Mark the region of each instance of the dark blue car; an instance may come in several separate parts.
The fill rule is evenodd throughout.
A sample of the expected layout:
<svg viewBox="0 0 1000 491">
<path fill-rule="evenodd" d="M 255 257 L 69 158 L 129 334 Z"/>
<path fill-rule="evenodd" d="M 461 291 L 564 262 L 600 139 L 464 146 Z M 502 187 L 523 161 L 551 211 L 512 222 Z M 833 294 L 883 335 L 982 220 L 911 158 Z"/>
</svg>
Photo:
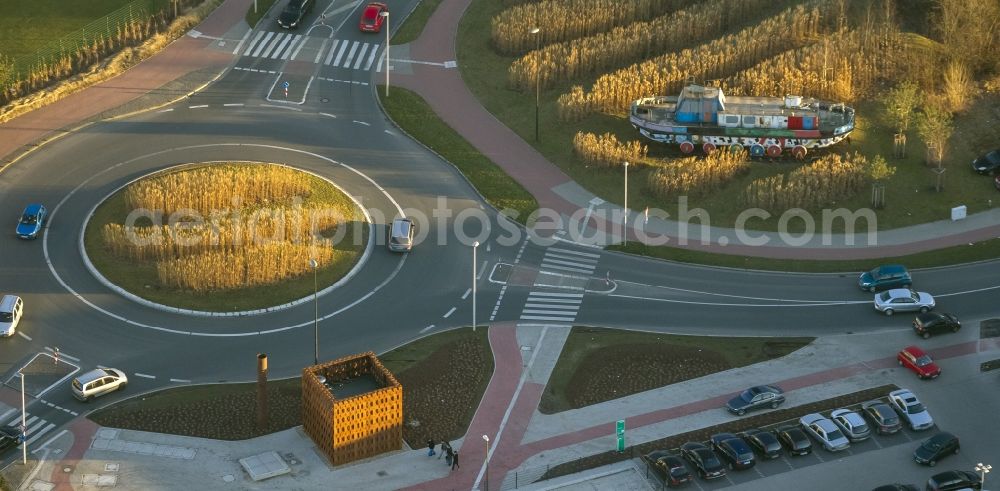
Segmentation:
<svg viewBox="0 0 1000 491">
<path fill-rule="evenodd" d="M 16 234 L 19 238 L 26 239 L 33 239 L 37 237 L 44 225 L 47 215 L 47 210 L 42 204 L 30 204 L 24 211 L 16 228 Z"/>
<path fill-rule="evenodd" d="M 912 280 L 910 274 L 904 266 L 896 264 L 883 265 L 863 273 L 859 276 L 858 285 L 862 290 L 868 291 L 873 293 L 877 291 L 890 289 L 909 288 L 912 284 Z"/>
</svg>

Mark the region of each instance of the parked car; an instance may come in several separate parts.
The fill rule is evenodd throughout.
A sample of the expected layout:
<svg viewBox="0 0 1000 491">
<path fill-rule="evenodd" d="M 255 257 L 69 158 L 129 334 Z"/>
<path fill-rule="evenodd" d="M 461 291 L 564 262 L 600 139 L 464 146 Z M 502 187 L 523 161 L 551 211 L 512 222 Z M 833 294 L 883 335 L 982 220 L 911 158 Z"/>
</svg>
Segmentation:
<svg viewBox="0 0 1000 491">
<path fill-rule="evenodd" d="M 919 488 L 917 486 L 910 484 L 904 484 L 896 483 L 894 484 L 884 485 L 873 489 L 872 491 L 919 491 Z"/>
<path fill-rule="evenodd" d="M 653 466 L 658 469 L 667 486 L 671 487 L 675 487 L 694 480 L 692 475 L 680 457 L 665 450 L 661 450 L 652 452 L 643 457 Z"/>
<path fill-rule="evenodd" d="M 98 368 L 85 373 L 73 379 L 71 385 L 73 395 L 80 401 L 86 402 L 93 398 L 115 391 L 120 390 L 125 388 L 128 382 L 127 376 L 120 370 L 112 368 Z"/>
<path fill-rule="evenodd" d="M 727 404 L 727 409 L 731 412 L 741 416 L 751 410 L 760 409 L 765 407 L 776 408 L 785 401 L 782 390 L 778 387 L 769 385 L 762 385 L 749 388 L 730 400 Z"/>
<path fill-rule="evenodd" d="M 743 439 L 750 445 L 757 454 L 766 459 L 772 459 L 780 457 L 782 452 L 782 445 L 774 434 L 760 429 L 753 428 L 745 431 L 742 434 Z"/>
<path fill-rule="evenodd" d="M 904 266 L 896 264 L 882 265 L 860 275 L 858 280 L 858 284 L 861 289 L 874 293 L 881 290 L 897 288 L 909 288 L 912 284 L 912 280 L 910 274 Z"/>
<path fill-rule="evenodd" d="M 897 433 L 902 427 L 901 421 L 893 408 L 889 405 L 879 400 L 875 400 L 862 403 L 862 414 L 872 423 L 873 427 L 877 433 L 885 435 Z"/>
<path fill-rule="evenodd" d="M 972 472 L 961 470 L 951 470 L 933 475 L 927 482 L 926 487 L 926 491 L 955 491 L 967 489 L 982 490 L 982 481 L 979 475 Z"/>
<path fill-rule="evenodd" d="M 897 355 L 898 364 L 913 371 L 922 379 L 930 379 L 937 378 L 941 373 L 940 367 L 933 362 L 932 358 L 917 346 L 909 346 L 901 350 Z"/>
<path fill-rule="evenodd" d="M 682 455 L 697 471 L 702 478 L 707 479 L 715 479 L 725 476 L 726 472 L 725 468 L 716 455 L 710 448 L 702 443 L 696 442 L 686 442 L 681 447 L 681 451 Z"/>
<path fill-rule="evenodd" d="M 362 12 L 359 22 L 359 28 L 361 32 L 368 32 L 379 33 L 383 25 L 385 17 L 381 14 L 384 12 L 388 13 L 388 8 L 385 3 L 377 2 L 370 2 Z"/>
<path fill-rule="evenodd" d="M 913 322 L 913 328 L 916 333 L 925 339 L 929 338 L 932 334 L 937 334 L 945 332 L 958 332 L 961 328 L 961 323 L 955 315 L 949 313 L 928 312 L 917 315 Z"/>
<path fill-rule="evenodd" d="M 839 451 L 847 449 L 850 445 L 849 440 L 833 421 L 816 413 L 810 413 L 800 418 L 799 422 L 805 432 L 811 436 L 825 448 L 829 451 Z"/>
<path fill-rule="evenodd" d="M 812 453 L 812 444 L 805 432 L 799 426 L 786 425 L 775 430 L 775 435 L 790 455 L 806 455 Z"/>
<path fill-rule="evenodd" d="M 831 419 L 851 442 L 859 442 L 867 439 L 871 436 L 871 431 L 866 421 L 856 412 L 846 409 L 838 409 L 831 412 Z"/>
<path fill-rule="evenodd" d="M 753 451 L 748 444 L 739 437 L 731 433 L 719 433 L 711 436 L 710 440 L 712 447 L 726 462 L 730 469 L 736 469 L 740 470 L 752 468 L 756 463 Z"/>
<path fill-rule="evenodd" d="M 289 0 L 289 2 L 279 15 L 277 21 L 282 28 L 289 29 L 293 29 L 298 27 L 302 23 L 305 16 L 313 7 L 315 0 Z"/>
<path fill-rule="evenodd" d="M 901 419 L 905 420 L 911 428 L 916 431 L 928 429 L 934 426 L 933 420 L 929 413 L 912 392 L 906 389 L 901 389 L 890 392 L 889 397 L 890 403 L 896 412 L 900 415 Z"/>
<path fill-rule="evenodd" d="M 44 205 L 35 203 L 27 206 L 23 212 L 16 227 L 16 234 L 19 238 L 26 239 L 32 239 L 36 238 L 44 226 L 47 216 L 47 211 Z"/>
<path fill-rule="evenodd" d="M 874 298 L 874 305 L 875 309 L 890 317 L 894 312 L 912 311 L 918 311 L 922 313 L 932 310 L 935 306 L 935 300 L 929 293 L 923 292 L 918 292 L 906 288 L 902 289 L 895 289 L 889 290 L 876 294 Z"/>
<path fill-rule="evenodd" d="M 913 456 L 915 461 L 919 464 L 933 466 L 944 457 L 960 453 L 960 443 L 958 437 L 948 432 L 941 432 L 923 441 L 919 447 L 914 452 Z"/>
<path fill-rule="evenodd" d="M 987 174 L 993 171 L 1000 169 L 1000 149 L 994 150 L 984 154 L 972 161 L 972 167 L 975 172 L 982 174 Z"/>
<path fill-rule="evenodd" d="M 6 451 L 8 449 L 20 444 L 22 440 L 22 431 L 19 426 L 5 425 L 0 427 L 0 452 Z"/>
</svg>

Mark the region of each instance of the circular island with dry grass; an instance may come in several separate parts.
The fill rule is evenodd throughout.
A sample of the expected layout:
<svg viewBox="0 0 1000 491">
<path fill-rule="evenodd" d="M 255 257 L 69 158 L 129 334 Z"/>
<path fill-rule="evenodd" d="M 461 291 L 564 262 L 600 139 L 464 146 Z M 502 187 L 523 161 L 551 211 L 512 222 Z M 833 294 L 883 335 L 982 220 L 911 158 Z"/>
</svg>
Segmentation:
<svg viewBox="0 0 1000 491">
<path fill-rule="evenodd" d="M 96 208 L 85 226 L 84 247 L 89 260 L 102 277 L 129 293 L 158 304 L 177 308 L 210 312 L 250 311 L 278 306 L 312 295 L 314 287 L 313 260 L 317 266 L 315 272 L 320 290 L 346 275 L 361 257 L 368 237 L 368 223 L 360 207 L 334 184 L 315 175 L 280 164 L 245 162 L 213 162 L 178 166 L 135 180 L 116 191 Z"/>
</svg>

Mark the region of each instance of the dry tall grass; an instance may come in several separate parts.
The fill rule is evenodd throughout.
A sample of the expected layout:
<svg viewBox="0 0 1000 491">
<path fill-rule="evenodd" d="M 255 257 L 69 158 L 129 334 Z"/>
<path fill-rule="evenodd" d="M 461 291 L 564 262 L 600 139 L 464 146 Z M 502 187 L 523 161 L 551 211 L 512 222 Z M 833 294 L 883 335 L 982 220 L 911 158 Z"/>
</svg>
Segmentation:
<svg viewBox="0 0 1000 491">
<path fill-rule="evenodd" d="M 648 147 L 638 141 L 619 142 L 614 134 L 608 133 L 599 136 L 591 133 L 578 132 L 574 137 L 573 144 L 574 153 L 587 164 L 611 168 L 622 167 L 624 162 L 639 163 L 644 159 L 647 153 Z"/>
<path fill-rule="evenodd" d="M 782 213 L 791 208 L 817 209 L 834 203 L 852 196 L 862 189 L 867 180 L 867 159 L 859 153 L 844 155 L 828 154 L 811 164 L 796 169 L 788 173 L 755 180 L 747 186 L 743 194 L 744 202 L 749 206 L 762 208 L 777 214 Z"/>
<path fill-rule="evenodd" d="M 558 83 L 624 66 L 660 53 L 673 51 L 721 36 L 733 26 L 743 25 L 749 20 L 769 16 L 790 5 L 799 4 L 802 0 L 710 0 L 656 18 L 647 22 L 636 22 L 617 27 L 610 31 L 545 46 L 538 50 L 531 51 L 512 63 L 507 74 L 511 87 L 523 90 L 535 88 L 536 76 L 541 87 L 548 88 Z"/>
<path fill-rule="evenodd" d="M 278 283 L 291 277 L 311 272 L 310 260 L 315 259 L 320 264 L 325 266 L 333 262 L 335 256 L 345 254 L 330 248 L 300 244 L 277 243 L 277 244 L 254 245 L 237 250 L 229 250 L 213 252 L 157 262 L 156 266 L 159 278 L 163 286 L 200 292 L 234 289 Z"/>
<path fill-rule="evenodd" d="M 647 176 L 647 188 L 656 195 L 665 198 L 687 195 L 695 196 L 707 194 L 720 188 L 732 179 L 749 171 L 748 153 L 744 150 L 733 152 L 723 149 L 704 157 L 688 157 L 675 160 L 666 165 L 657 168 Z"/>
</svg>

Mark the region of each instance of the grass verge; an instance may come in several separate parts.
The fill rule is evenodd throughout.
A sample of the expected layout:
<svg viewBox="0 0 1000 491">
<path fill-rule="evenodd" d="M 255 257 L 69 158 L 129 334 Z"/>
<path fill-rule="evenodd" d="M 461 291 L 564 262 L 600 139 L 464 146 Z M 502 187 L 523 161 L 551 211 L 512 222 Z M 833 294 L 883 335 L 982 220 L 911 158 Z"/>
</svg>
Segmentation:
<svg viewBox="0 0 1000 491">
<path fill-rule="evenodd" d="M 455 165 L 492 206 L 499 210 L 510 209 L 517 213 L 515 220 L 523 224 L 529 215 L 538 208 L 537 202 L 527 190 L 486 157 L 473 147 L 437 116 L 426 102 L 414 92 L 394 86 L 391 97 L 382 97 L 382 103 L 390 117 L 407 133 Z M 378 93 L 383 94 L 381 88 Z"/>
<path fill-rule="evenodd" d="M 133 261 L 119 257 L 106 248 L 100 230 L 107 223 L 124 223 L 127 214 L 123 190 L 114 194 L 97 208 L 87 225 L 84 240 L 86 252 L 93 265 L 111 282 L 137 296 L 161 304 L 181 308 L 217 312 L 252 310 L 281 304 L 312 295 L 315 287 L 313 275 L 306 274 L 291 278 L 280 283 L 239 289 L 213 291 L 209 294 L 161 285 L 154 261 Z M 311 175 L 312 193 L 302 203 L 305 208 L 311 203 L 317 203 L 339 209 L 344 217 L 352 217 L 353 223 L 347 224 L 345 236 L 334 246 L 340 254 L 334 255 L 338 259 L 317 269 L 315 281 L 323 287 L 333 284 L 349 272 L 361 257 L 368 239 L 368 228 L 359 210 L 348 197 L 324 180 Z M 361 237 L 355 236 L 360 229 Z"/>
<path fill-rule="evenodd" d="M 245 16 L 245 20 L 252 28 L 256 26 L 259 21 L 264 17 L 276 0 L 254 0 L 254 2 L 248 10 Z M 253 5 L 258 6 L 255 12 Z"/>
<path fill-rule="evenodd" d="M 866 271 L 878 264 L 895 263 L 903 264 L 910 268 L 926 268 L 997 259 L 1000 255 L 1000 237 L 970 244 L 950 247 L 908 255 L 873 259 L 847 260 L 800 260 L 776 259 L 712 253 L 665 246 L 652 246 L 631 242 L 627 245 L 613 245 L 606 248 L 610 250 L 687 263 L 746 269 L 793 272 L 810 272 L 821 273 Z"/>
<path fill-rule="evenodd" d="M 400 27 L 393 36 L 391 40 L 392 44 L 403 44 L 411 42 L 418 38 L 421 34 L 429 19 L 441 2 L 441 0 L 422 0 L 406 18 L 405 22 Z"/>
<path fill-rule="evenodd" d="M 539 411 L 548 414 L 575 409 L 695 378 L 784 356 L 812 342 L 814 337 L 766 338 L 742 337 L 734 338 L 674 335 L 599 328 L 573 327 L 539 403 Z"/>
</svg>

